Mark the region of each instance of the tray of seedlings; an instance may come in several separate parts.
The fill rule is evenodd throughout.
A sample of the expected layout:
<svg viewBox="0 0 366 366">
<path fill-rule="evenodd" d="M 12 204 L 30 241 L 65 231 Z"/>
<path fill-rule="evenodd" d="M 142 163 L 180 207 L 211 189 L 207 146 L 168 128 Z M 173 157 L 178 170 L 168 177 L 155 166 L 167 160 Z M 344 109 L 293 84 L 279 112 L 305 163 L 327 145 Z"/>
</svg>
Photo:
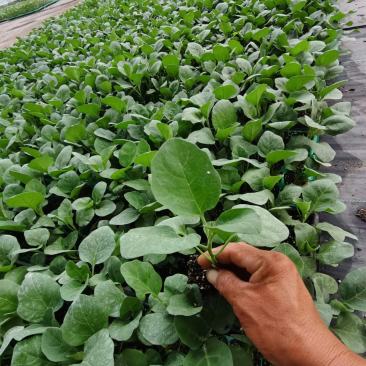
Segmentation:
<svg viewBox="0 0 366 366">
<path fill-rule="evenodd" d="M 317 218 L 319 211 L 335 215 L 347 209 L 338 199 L 340 176 L 326 172 L 336 154 L 322 136 L 346 133 L 356 125 L 350 117 L 351 103 L 342 102 L 341 81 L 334 81 L 344 71 L 338 60 L 340 42 L 350 40 L 341 27 L 344 16 L 335 1 L 277 0 L 256 1 L 168 0 L 154 1 L 86 0 L 59 18 L 50 20 L 10 48 L 0 52 L 0 307 L 1 365 L 86 365 L 91 366 L 130 365 L 201 366 L 268 365 L 242 330 L 230 305 L 209 285 L 195 259 L 203 252 L 217 266 L 215 247 L 240 240 L 258 248 L 284 253 L 295 263 L 325 323 L 354 353 L 366 352 L 365 327 L 354 311 L 366 311 L 366 268 L 361 268 L 349 273 L 340 285 L 330 276 L 317 272 L 317 262 L 334 267 L 354 254 L 354 246 L 347 242 L 356 236 Z M 327 232 L 332 239 L 320 246 L 319 232 Z"/>
</svg>

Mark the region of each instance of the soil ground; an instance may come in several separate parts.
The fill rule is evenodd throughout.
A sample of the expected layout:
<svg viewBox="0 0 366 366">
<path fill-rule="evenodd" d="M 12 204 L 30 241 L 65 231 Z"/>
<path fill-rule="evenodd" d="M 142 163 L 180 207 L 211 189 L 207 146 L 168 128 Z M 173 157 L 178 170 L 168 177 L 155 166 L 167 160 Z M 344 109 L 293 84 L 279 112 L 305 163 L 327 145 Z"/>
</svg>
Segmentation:
<svg viewBox="0 0 366 366">
<path fill-rule="evenodd" d="M 56 17 L 64 13 L 69 9 L 73 7 L 84 0 L 60 0 L 60 1 L 46 8 L 39 12 L 35 13 L 19 18 L 1 23 L 0 24 L 0 50 L 8 47 L 12 45 L 17 42 L 17 37 L 24 37 L 28 35 L 33 29 L 39 27 L 46 20 L 52 17 Z"/>
</svg>

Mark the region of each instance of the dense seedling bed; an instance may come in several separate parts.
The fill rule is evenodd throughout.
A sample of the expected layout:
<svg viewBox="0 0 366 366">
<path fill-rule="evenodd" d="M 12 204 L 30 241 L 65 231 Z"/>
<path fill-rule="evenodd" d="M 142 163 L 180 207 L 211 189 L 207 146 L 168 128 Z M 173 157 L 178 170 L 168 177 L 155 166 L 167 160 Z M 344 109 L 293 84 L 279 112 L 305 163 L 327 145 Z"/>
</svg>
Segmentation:
<svg viewBox="0 0 366 366">
<path fill-rule="evenodd" d="M 336 135 L 349 131 L 355 124 L 350 117 L 350 103 L 340 101 L 343 93 L 338 89 L 345 81 L 334 82 L 344 68 L 338 63 L 340 42 L 349 39 L 341 29 L 343 16 L 335 1 L 283 0 L 251 1 L 153 1 L 87 0 L 60 18 L 51 20 L 11 48 L 0 52 L 0 191 L 0 297 L 1 365 L 63 365 L 108 366 L 112 365 L 221 366 L 252 365 L 253 345 L 242 331 L 230 306 L 206 282 L 196 263 L 197 254 L 208 251 L 210 260 L 217 265 L 213 247 L 237 240 L 285 254 L 296 264 L 326 325 L 354 352 L 366 352 L 365 327 L 353 310 L 366 311 L 366 269 L 351 271 L 340 285 L 331 277 L 316 272 L 317 262 L 335 266 L 354 254 L 353 246 L 346 241 L 355 236 L 328 223 L 313 220 L 318 211 L 336 215 L 347 208 L 338 199 L 337 185 L 342 177 L 326 172 L 336 154 L 328 143 L 320 141 L 323 134 Z M 329 240 L 319 245 L 319 233 L 329 234 Z"/>
</svg>

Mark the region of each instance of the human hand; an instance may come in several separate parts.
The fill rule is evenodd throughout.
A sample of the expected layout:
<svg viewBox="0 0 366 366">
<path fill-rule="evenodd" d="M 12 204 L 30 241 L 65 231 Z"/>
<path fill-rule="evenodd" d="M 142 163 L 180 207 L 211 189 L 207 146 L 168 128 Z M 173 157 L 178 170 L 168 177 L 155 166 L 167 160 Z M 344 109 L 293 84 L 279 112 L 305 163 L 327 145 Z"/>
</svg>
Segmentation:
<svg viewBox="0 0 366 366">
<path fill-rule="evenodd" d="M 207 276 L 208 280 L 226 299 L 232 306 L 246 334 L 267 360 L 277 366 L 351 366 L 365 365 L 365 361 L 360 357 L 354 354 L 335 337 L 327 327 L 321 318 L 307 289 L 294 264 L 289 258 L 280 253 L 261 250 L 244 243 L 230 243 L 227 247 L 217 258 L 222 268 L 218 270 L 212 269 L 210 261 L 202 255 L 198 260 L 199 264 L 208 271 Z M 232 272 L 223 268 L 232 265 L 245 269 L 251 274 L 249 282 L 242 281 Z"/>
</svg>

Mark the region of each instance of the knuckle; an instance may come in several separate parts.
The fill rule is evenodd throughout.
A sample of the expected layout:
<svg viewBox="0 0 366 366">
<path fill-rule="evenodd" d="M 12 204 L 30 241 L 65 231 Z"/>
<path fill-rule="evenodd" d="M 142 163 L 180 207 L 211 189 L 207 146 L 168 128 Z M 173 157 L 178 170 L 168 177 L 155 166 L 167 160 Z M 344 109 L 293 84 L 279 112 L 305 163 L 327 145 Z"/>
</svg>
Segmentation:
<svg viewBox="0 0 366 366">
<path fill-rule="evenodd" d="M 272 253 L 274 254 L 272 258 L 271 264 L 273 268 L 279 271 L 291 271 L 297 267 L 294 264 L 285 254 L 277 252 Z"/>
<path fill-rule="evenodd" d="M 217 282 L 217 288 L 223 295 L 233 292 L 230 290 L 234 287 L 234 283 L 233 276 L 226 272 L 221 272 L 218 277 Z"/>
</svg>

